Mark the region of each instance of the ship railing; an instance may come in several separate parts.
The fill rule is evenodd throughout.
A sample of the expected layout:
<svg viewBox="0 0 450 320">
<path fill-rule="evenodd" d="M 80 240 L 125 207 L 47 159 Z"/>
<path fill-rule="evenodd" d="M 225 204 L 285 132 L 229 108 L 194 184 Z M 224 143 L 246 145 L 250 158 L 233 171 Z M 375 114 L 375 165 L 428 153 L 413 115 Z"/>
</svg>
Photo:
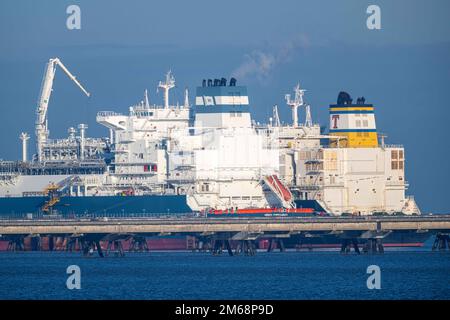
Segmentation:
<svg viewBox="0 0 450 320">
<path fill-rule="evenodd" d="M 408 185 L 408 182 L 406 180 L 402 180 L 392 181 L 390 180 L 385 182 L 386 186 L 399 186 Z"/>
<path fill-rule="evenodd" d="M 401 144 L 386 144 L 382 147 L 385 148 L 403 148 L 405 147 Z"/>
<path fill-rule="evenodd" d="M 119 116 L 123 116 L 123 114 L 112 111 L 100 111 L 97 113 L 97 117 L 102 117 Z"/>
<path fill-rule="evenodd" d="M 102 221 L 106 221 L 109 219 L 119 219 L 123 220 L 132 219 L 156 219 L 179 218 L 197 217 L 199 213 L 193 212 L 188 212 L 172 213 L 168 210 L 164 212 L 147 212 L 144 210 L 141 212 L 130 213 L 124 211 L 110 212 L 62 213 L 52 213 L 41 211 L 34 213 L 20 213 L 0 214 L 0 221 L 22 221 L 45 220 L 53 221 L 70 220 L 75 220 Z"/>
<path fill-rule="evenodd" d="M 127 213 L 122 212 L 112 213 L 96 213 L 74 214 L 64 213 L 66 214 L 51 214 L 42 212 L 36 213 L 4 214 L 0 215 L 0 225 L 17 225 L 34 221 L 55 221 L 55 223 L 59 221 L 72 221 L 94 223 L 99 223 L 111 221 L 137 221 L 142 220 L 144 224 L 146 220 L 177 220 L 200 219 L 209 219 L 201 212 L 195 212 L 175 213 L 167 212 L 152 213 L 147 212 Z M 403 221 L 428 221 L 432 220 L 437 221 L 445 220 L 450 218 L 450 214 L 403 215 L 399 215 L 394 213 L 385 213 L 381 215 L 377 214 L 360 216 L 350 215 L 335 216 L 329 217 L 281 217 L 276 219 L 291 220 L 295 222 L 301 219 L 308 219 L 308 222 L 321 221 L 325 220 L 339 222 L 347 220 L 382 221 L 394 221 L 398 220 Z M 233 217 L 234 220 L 239 219 L 248 221 L 249 217 Z M 270 217 L 260 217 L 257 219 L 274 219 Z M 230 219 L 227 216 L 222 219 Z M 213 218 L 215 220 L 222 218 Z"/>
<path fill-rule="evenodd" d="M 13 171 L 11 172 L 0 172 L 0 177 L 6 177 L 17 176 L 18 174 L 18 173 Z"/>
</svg>

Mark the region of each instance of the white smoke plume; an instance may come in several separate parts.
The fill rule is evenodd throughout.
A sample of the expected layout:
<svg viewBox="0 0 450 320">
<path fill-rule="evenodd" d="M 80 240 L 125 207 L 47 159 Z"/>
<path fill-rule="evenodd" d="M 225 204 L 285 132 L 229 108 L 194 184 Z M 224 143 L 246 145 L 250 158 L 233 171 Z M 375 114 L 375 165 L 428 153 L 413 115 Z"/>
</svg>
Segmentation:
<svg viewBox="0 0 450 320">
<path fill-rule="evenodd" d="M 244 79 L 255 78 L 259 81 L 266 81 L 270 76 L 272 71 L 278 66 L 289 62 L 296 51 L 302 49 L 309 47 L 309 41 L 305 35 L 301 35 L 296 38 L 286 43 L 280 47 L 264 50 L 255 50 L 248 54 L 244 54 L 244 61 L 232 72 L 231 76 L 240 79 Z"/>
</svg>

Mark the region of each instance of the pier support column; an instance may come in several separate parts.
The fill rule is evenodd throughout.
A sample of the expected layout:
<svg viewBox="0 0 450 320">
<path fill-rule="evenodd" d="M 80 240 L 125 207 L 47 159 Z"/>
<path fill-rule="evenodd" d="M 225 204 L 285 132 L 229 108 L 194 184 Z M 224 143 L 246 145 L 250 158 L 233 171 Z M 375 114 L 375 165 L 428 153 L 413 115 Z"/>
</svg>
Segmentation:
<svg viewBox="0 0 450 320">
<path fill-rule="evenodd" d="M 223 240 L 213 239 L 212 250 L 212 254 L 214 255 L 218 255 L 222 254 L 223 250 Z"/>
<path fill-rule="evenodd" d="M 360 254 L 360 252 L 358 244 L 358 240 L 355 238 L 343 238 L 342 240 L 341 247 L 341 251 L 340 249 L 341 254 L 346 254 L 350 253 L 351 249 L 352 245 L 354 249 L 354 251 L 356 254 Z"/>
<path fill-rule="evenodd" d="M 243 251 L 242 245 L 242 241 L 239 241 L 236 246 L 234 253 L 234 255 L 238 255 L 242 253 Z"/>
<path fill-rule="evenodd" d="M 274 248 L 274 243 L 278 244 L 277 245 L 277 247 L 280 251 L 281 252 L 285 252 L 285 247 L 283 239 L 270 238 L 269 240 L 268 249 L 267 247 L 267 252 L 272 252 Z"/>
<path fill-rule="evenodd" d="M 52 236 L 48 236 L 48 249 L 49 251 L 53 251 L 54 249 L 54 237 Z"/>
<path fill-rule="evenodd" d="M 9 242 L 8 244 L 7 251 L 11 251 L 13 252 L 20 251 L 24 251 L 24 237 L 22 236 L 14 236 L 10 238 L 9 237 Z"/>
<path fill-rule="evenodd" d="M 233 252 L 231 248 L 230 240 L 225 240 L 225 245 L 228 252 L 229 256 L 233 256 Z"/>
<path fill-rule="evenodd" d="M 341 251 L 340 249 L 341 254 L 346 254 L 350 252 L 350 250 L 349 239 L 343 239 L 341 245 Z"/>
<path fill-rule="evenodd" d="M 256 254 L 256 250 L 255 248 L 252 240 L 242 240 L 242 245 L 243 251 L 245 255 L 252 256 Z"/>
<path fill-rule="evenodd" d="M 99 240 L 92 240 L 80 239 L 82 251 L 83 256 L 87 257 L 93 255 L 95 251 L 96 250 L 101 258 L 105 257 L 104 256 L 103 251 L 101 247 L 100 242 Z"/>
<path fill-rule="evenodd" d="M 369 254 L 373 254 L 380 253 L 380 254 L 384 253 L 384 248 L 383 243 L 381 238 L 369 238 L 364 246 L 363 252 Z"/>
<path fill-rule="evenodd" d="M 278 239 L 279 248 L 280 252 L 285 252 L 285 248 L 283 239 Z"/>
<path fill-rule="evenodd" d="M 66 240 L 66 251 L 68 252 L 72 252 L 76 250 L 77 248 L 77 246 L 78 238 L 74 237 L 68 237 Z"/>
<path fill-rule="evenodd" d="M 269 240 L 268 249 L 267 247 L 267 252 L 272 252 L 273 248 L 273 238 L 270 238 Z"/>
<path fill-rule="evenodd" d="M 107 247 L 106 256 L 109 256 L 112 250 L 113 252 L 114 250 L 114 255 L 117 256 L 121 257 L 125 256 L 124 250 L 123 249 L 122 242 L 119 240 L 109 240 L 108 243 Z"/>
<path fill-rule="evenodd" d="M 41 251 L 41 237 L 39 236 L 34 236 L 32 237 L 31 238 L 31 250 L 34 251 Z"/>
<path fill-rule="evenodd" d="M 91 243 L 83 239 L 81 241 L 81 251 L 83 255 L 83 256 L 87 256 L 91 255 Z"/>
<path fill-rule="evenodd" d="M 100 257 L 103 258 L 104 256 L 101 246 L 100 241 L 96 240 L 98 241 L 95 241 L 95 245 L 97 249 L 97 251 Z"/>
<path fill-rule="evenodd" d="M 379 239 L 376 239 L 376 242 L 378 253 L 384 253 L 384 248 L 383 243 L 381 238 L 377 238 Z"/>
<path fill-rule="evenodd" d="M 360 249 L 359 251 L 358 243 L 357 239 L 352 239 L 352 243 L 354 248 L 355 253 L 360 254 Z"/>
</svg>

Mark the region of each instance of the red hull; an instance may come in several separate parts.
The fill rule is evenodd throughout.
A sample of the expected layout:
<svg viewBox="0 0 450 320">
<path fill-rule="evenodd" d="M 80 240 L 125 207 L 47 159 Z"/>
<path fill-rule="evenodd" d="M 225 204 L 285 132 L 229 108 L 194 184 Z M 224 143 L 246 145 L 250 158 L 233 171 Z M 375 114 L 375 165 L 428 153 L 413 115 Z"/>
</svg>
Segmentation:
<svg viewBox="0 0 450 320">
<path fill-rule="evenodd" d="M 147 238 L 147 245 L 150 251 L 167 250 L 191 250 L 192 248 L 189 244 L 189 240 L 184 237 L 176 237 L 172 238 Z M 296 249 L 302 250 L 313 249 L 333 249 L 340 248 L 341 244 L 331 243 L 327 244 L 323 243 L 321 244 L 304 244 L 300 246 L 296 246 Z M 383 243 L 384 247 L 423 247 L 425 243 L 419 242 L 412 242 L 408 243 Z M 65 251 L 66 242 L 61 239 L 56 239 L 54 242 L 54 251 Z M 43 237 L 41 240 L 41 251 L 49 251 L 49 242 L 47 237 Z M 269 240 L 260 240 L 257 246 L 261 249 L 268 249 Z M 30 238 L 24 238 L 24 245 L 25 251 L 32 251 Z M 8 241 L 0 240 L 0 251 L 7 251 L 8 245 Z M 125 250 L 129 250 L 131 241 L 127 240 L 122 242 L 123 248 Z M 102 240 L 101 245 L 105 251 L 107 247 L 107 243 Z M 277 244 L 273 243 L 273 249 L 277 249 Z M 74 250 L 79 250 L 78 245 Z"/>
</svg>

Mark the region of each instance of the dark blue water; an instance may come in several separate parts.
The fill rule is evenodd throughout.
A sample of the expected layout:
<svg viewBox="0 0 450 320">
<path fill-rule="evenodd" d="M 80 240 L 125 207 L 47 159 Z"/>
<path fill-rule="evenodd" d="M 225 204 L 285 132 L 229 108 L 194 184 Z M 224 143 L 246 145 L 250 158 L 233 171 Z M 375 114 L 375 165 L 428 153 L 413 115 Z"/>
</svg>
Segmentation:
<svg viewBox="0 0 450 320">
<path fill-rule="evenodd" d="M 272 253 L 258 252 L 256 256 L 213 256 L 207 253 L 173 252 L 128 253 L 124 258 L 110 257 L 102 259 L 97 257 L 84 258 L 78 253 L 48 252 L 0 253 L 0 299 L 450 299 L 450 252 L 431 252 L 427 249 L 413 252 L 389 251 L 382 255 L 342 255 L 337 252 L 298 252 Z M 81 290 L 69 290 L 66 286 L 66 267 L 74 264 L 81 268 Z M 367 266 L 376 264 L 381 268 L 381 290 L 371 290 L 367 288 Z"/>
</svg>

